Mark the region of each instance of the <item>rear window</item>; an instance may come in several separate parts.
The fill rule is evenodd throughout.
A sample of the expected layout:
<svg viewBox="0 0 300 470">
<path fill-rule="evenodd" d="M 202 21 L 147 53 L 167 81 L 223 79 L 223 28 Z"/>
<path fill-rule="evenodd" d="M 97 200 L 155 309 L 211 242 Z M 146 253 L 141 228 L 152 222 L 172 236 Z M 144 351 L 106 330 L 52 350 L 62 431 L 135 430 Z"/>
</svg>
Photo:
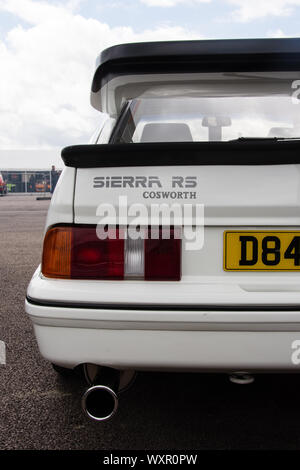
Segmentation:
<svg viewBox="0 0 300 470">
<path fill-rule="evenodd" d="M 226 141 L 244 137 L 278 137 L 289 138 L 300 137 L 300 110 L 298 97 L 300 88 L 300 72 L 255 72 L 249 73 L 203 74 L 203 79 L 192 80 L 185 83 L 170 83 L 159 86 L 149 86 L 145 92 L 138 98 L 133 100 L 127 105 L 111 139 L 114 143 L 210 141 Z"/>
</svg>

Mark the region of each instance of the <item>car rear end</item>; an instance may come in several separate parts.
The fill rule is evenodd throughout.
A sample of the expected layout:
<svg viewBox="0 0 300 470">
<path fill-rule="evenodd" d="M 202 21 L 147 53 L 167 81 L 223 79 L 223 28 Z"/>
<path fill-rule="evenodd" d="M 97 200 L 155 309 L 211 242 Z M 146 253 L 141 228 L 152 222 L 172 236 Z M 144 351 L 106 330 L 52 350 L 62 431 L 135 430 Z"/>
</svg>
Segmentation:
<svg viewBox="0 0 300 470">
<path fill-rule="evenodd" d="M 93 364 L 122 370 L 131 369 L 211 371 L 298 371 L 298 350 L 300 343 L 300 205 L 299 109 L 295 100 L 295 82 L 300 79 L 300 41 L 284 40 L 259 40 L 255 41 L 210 41 L 160 45 L 130 45 L 109 50 L 103 54 L 93 82 L 92 104 L 108 115 L 102 131 L 92 145 L 69 147 L 62 152 L 66 165 L 52 199 L 46 226 L 42 264 L 36 271 L 28 288 L 26 310 L 32 320 L 41 353 L 47 360 L 64 367 L 73 368 L 81 364 Z M 168 58 L 168 67 L 161 71 L 162 57 Z"/>
</svg>

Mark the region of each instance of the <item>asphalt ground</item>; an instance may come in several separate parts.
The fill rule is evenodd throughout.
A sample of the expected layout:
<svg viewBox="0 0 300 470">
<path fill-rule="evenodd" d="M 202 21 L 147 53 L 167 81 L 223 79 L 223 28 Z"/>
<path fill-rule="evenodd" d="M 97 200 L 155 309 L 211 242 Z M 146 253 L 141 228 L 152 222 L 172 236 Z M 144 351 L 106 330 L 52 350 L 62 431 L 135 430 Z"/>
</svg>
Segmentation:
<svg viewBox="0 0 300 470">
<path fill-rule="evenodd" d="M 120 449 L 127 450 L 145 449 L 150 450 L 175 449 L 300 449 L 300 375 L 259 375 L 253 384 L 240 386 L 231 384 L 226 375 L 163 373 L 139 373 L 133 387 L 121 396 L 118 414 L 110 421 L 100 424 L 88 420 L 81 411 L 80 400 L 85 384 L 78 378 L 61 379 L 40 355 L 35 340 L 31 324 L 24 311 L 24 299 L 27 285 L 40 260 L 43 231 L 49 201 L 36 201 L 35 196 L 7 196 L 0 199 L 0 339 L 6 343 L 7 365 L 0 365 L 0 449 Z"/>
</svg>

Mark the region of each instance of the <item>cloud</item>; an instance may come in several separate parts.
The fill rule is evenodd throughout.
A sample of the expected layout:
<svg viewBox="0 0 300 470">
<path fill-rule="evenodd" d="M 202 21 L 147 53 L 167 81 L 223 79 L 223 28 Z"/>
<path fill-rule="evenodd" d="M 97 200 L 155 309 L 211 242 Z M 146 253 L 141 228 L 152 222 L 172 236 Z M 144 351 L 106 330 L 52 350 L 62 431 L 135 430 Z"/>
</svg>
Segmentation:
<svg viewBox="0 0 300 470">
<path fill-rule="evenodd" d="M 290 16 L 299 5 L 300 7 L 300 0 L 232 0 L 225 0 L 230 4 L 237 7 L 232 13 L 231 17 L 234 21 L 241 22 L 248 22 L 253 20 L 270 16 L 282 17 L 283 16 Z"/>
<path fill-rule="evenodd" d="M 210 0 L 140 0 L 141 2 L 142 3 L 150 7 L 173 7 L 180 4 L 193 5 L 199 4 L 202 3 L 209 3 L 212 1 Z"/>
<path fill-rule="evenodd" d="M 269 31 L 267 34 L 267 37 L 272 38 L 283 38 L 288 37 L 280 28 L 278 29 L 273 31 Z"/>
<path fill-rule="evenodd" d="M 97 123 L 101 118 L 101 114 L 92 109 L 89 103 L 89 95 L 95 60 L 102 49 L 118 43 L 157 40 L 188 39 L 200 38 L 198 34 L 178 26 L 163 26 L 138 33 L 128 27 L 111 27 L 95 19 L 86 18 L 76 13 L 79 2 L 75 0 L 56 4 L 44 1 L 24 0 L 0 0 L 0 12 L 5 11 L 15 15 L 20 24 L 9 31 L 4 41 L 0 42 L 0 61 L 1 65 L 0 84 L 0 148 L 47 148 L 87 142 Z"/>
</svg>

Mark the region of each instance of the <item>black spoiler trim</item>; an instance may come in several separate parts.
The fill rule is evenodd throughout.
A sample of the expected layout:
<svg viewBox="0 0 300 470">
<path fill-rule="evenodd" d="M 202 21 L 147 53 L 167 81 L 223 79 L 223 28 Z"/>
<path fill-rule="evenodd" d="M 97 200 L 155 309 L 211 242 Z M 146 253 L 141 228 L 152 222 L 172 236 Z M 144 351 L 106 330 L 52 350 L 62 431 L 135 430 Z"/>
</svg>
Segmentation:
<svg viewBox="0 0 300 470">
<path fill-rule="evenodd" d="M 163 143 L 108 144 L 79 145 L 66 147 L 62 151 L 62 158 L 66 166 L 77 168 L 133 167 L 158 166 L 180 166 L 193 165 L 197 166 L 210 165 L 269 165 L 300 164 L 300 140 L 262 140 L 252 140 L 242 140 L 222 142 L 187 142 Z"/>
</svg>

